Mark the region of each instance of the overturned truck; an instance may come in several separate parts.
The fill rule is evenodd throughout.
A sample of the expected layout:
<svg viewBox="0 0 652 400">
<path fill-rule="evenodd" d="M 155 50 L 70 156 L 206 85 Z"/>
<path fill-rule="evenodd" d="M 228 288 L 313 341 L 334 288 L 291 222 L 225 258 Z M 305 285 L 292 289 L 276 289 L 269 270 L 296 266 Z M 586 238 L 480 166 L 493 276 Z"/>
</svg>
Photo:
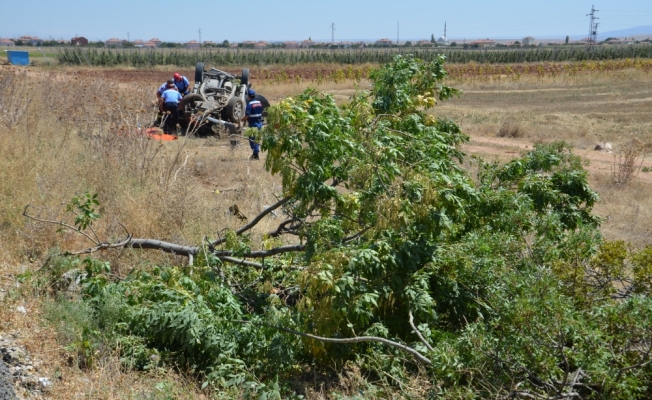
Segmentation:
<svg viewBox="0 0 652 400">
<path fill-rule="evenodd" d="M 245 114 L 247 101 L 246 94 L 251 85 L 249 78 L 249 69 L 243 68 L 240 75 L 235 75 L 213 68 L 205 72 L 204 63 L 198 62 L 195 69 L 195 82 L 191 92 L 180 102 L 180 110 L 185 116 L 189 123 L 199 124 L 199 132 L 206 134 L 239 134 L 242 130 L 242 119 Z M 270 106 L 269 102 L 264 96 L 257 94 L 256 99 L 260 101 L 265 110 Z"/>
</svg>

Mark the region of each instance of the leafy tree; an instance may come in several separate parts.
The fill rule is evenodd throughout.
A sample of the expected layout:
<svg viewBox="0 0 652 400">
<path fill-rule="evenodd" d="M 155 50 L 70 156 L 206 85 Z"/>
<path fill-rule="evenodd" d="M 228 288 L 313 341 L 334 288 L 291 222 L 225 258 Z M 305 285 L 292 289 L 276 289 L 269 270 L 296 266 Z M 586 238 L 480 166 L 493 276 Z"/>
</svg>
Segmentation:
<svg viewBox="0 0 652 400">
<path fill-rule="evenodd" d="M 289 382 L 309 367 L 325 371 L 333 365 L 357 364 L 371 380 L 407 390 L 404 381 L 421 379 L 431 398 L 649 398 L 652 378 L 652 301 L 649 297 L 652 251 L 630 252 L 624 244 L 604 242 L 598 232 L 599 220 L 591 211 L 599 197 L 590 188 L 580 160 L 566 143 L 542 144 L 504 165 L 467 157 L 460 147 L 469 140 L 452 120 L 434 117 L 429 111 L 437 104 L 461 93 L 443 84 L 446 74 L 441 56 L 428 63 L 400 54 L 388 64 L 370 73 L 371 91 L 356 93 L 346 105 L 338 106 L 333 97 L 310 89 L 271 108 L 261 140 L 266 170 L 282 179 L 279 201 L 237 231 L 231 231 L 205 245 L 192 247 L 130 237 L 119 243 L 95 242 L 94 251 L 116 247 L 155 248 L 190 257 L 193 268 L 163 267 L 134 272 L 125 280 L 111 282 L 107 265 L 87 260 L 83 292 L 102 326 L 121 344 L 129 365 L 147 365 L 152 350 L 175 363 L 197 370 L 205 384 L 221 389 L 237 386 L 251 395 L 279 396 L 289 394 L 273 382 Z M 95 195 L 76 196 L 68 207 L 76 222 L 60 226 L 80 233 L 97 222 Z M 286 217 L 258 242 L 248 232 L 275 209 Z M 473 178 L 463 166 L 474 162 L 478 174 Z"/>
</svg>

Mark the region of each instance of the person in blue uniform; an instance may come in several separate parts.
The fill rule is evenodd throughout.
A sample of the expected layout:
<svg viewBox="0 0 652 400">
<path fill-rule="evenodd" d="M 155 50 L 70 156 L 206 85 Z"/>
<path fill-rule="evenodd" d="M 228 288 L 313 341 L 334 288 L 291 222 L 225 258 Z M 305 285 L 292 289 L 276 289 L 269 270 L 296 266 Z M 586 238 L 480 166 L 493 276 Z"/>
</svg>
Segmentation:
<svg viewBox="0 0 652 400">
<path fill-rule="evenodd" d="M 169 111 L 170 113 L 166 118 L 165 123 L 164 132 L 168 134 L 174 133 L 178 122 L 178 107 L 182 97 L 178 90 L 174 84 L 168 84 L 167 89 L 162 93 L 161 97 L 163 105 L 163 112 Z"/>
<path fill-rule="evenodd" d="M 259 158 L 260 145 L 256 141 L 256 137 L 253 128 L 257 128 L 258 132 L 262 128 L 263 124 L 262 119 L 263 107 L 260 101 L 256 100 L 256 94 L 253 89 L 249 89 L 247 94 L 248 102 L 246 107 L 245 114 L 242 121 L 247 123 L 252 132 L 249 138 L 249 143 L 253 153 L 250 159 L 258 160 Z"/>
<path fill-rule="evenodd" d="M 189 91 L 189 81 L 186 77 L 181 75 L 178 73 L 174 73 L 173 77 L 173 81 L 175 85 L 179 91 L 182 95 L 183 96 L 187 95 Z"/>
<path fill-rule="evenodd" d="M 159 111 L 163 113 L 163 103 L 161 99 L 161 97 L 164 91 L 168 89 L 169 85 L 174 85 L 174 80 L 170 79 L 159 87 L 156 94 L 159 104 Z"/>
</svg>

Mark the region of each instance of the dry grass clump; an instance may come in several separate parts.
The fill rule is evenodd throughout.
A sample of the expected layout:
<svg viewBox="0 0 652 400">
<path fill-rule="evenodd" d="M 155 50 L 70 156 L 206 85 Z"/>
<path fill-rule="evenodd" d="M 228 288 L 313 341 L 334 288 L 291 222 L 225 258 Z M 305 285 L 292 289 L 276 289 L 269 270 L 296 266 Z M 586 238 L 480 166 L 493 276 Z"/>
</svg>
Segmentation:
<svg viewBox="0 0 652 400">
<path fill-rule="evenodd" d="M 639 249 L 649 244 L 652 237 L 652 208 L 649 201 L 652 197 L 652 185 L 638 179 L 632 180 L 628 185 L 617 186 L 612 183 L 612 177 L 606 170 L 605 173 L 595 173 L 589 176 L 591 187 L 599 193 L 600 198 L 593 211 L 602 218 L 601 232 L 607 240 L 622 240 Z"/>
<path fill-rule="evenodd" d="M 642 141 L 635 137 L 620 147 L 621 149 L 618 155 L 614 155 L 614 164 L 611 171 L 611 181 L 614 186 L 623 186 L 629 184 L 633 179 L 637 177 L 640 171 L 645 155 L 648 151 L 647 146 Z"/>
<path fill-rule="evenodd" d="M 523 128 L 513 119 L 508 117 L 504 121 L 500 127 L 497 133 L 497 137 L 516 138 L 521 138 L 525 136 L 525 132 Z"/>
</svg>

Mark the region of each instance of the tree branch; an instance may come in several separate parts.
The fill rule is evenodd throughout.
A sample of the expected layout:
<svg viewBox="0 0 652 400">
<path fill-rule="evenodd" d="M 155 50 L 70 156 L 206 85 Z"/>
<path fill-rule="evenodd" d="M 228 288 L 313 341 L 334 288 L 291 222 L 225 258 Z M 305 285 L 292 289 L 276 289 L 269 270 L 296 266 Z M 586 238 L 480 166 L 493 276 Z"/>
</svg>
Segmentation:
<svg viewBox="0 0 652 400">
<path fill-rule="evenodd" d="M 267 234 L 268 237 L 277 237 L 285 233 L 294 233 L 292 229 L 287 228 L 287 225 L 291 224 L 294 222 L 301 222 L 299 218 L 294 218 L 288 219 L 280 223 L 276 230 Z"/>
<path fill-rule="evenodd" d="M 125 245 L 133 248 L 148 249 L 154 249 L 161 250 L 165 252 L 180 255 L 184 255 L 189 257 L 197 255 L 200 247 L 185 246 L 173 243 L 171 243 L 154 239 L 132 239 Z"/>
<path fill-rule="evenodd" d="M 417 351 L 405 345 L 383 338 L 372 336 L 363 336 L 352 338 L 345 338 L 339 339 L 322 337 L 301 332 L 291 329 L 274 325 L 266 324 L 262 323 L 265 325 L 285 332 L 304 337 L 328 343 L 346 344 L 350 344 L 368 342 L 378 342 L 389 346 L 394 347 L 411 354 L 419 361 L 431 367 L 432 362 L 427 358 Z M 251 321 L 239 320 L 233 322 L 248 323 Z"/>
<path fill-rule="evenodd" d="M 411 310 L 409 312 L 409 323 L 410 325 L 413 329 L 415 333 L 423 344 L 427 347 L 429 351 L 433 352 L 434 350 L 432 346 L 425 340 L 421 333 L 415 326 L 413 320 L 413 316 Z"/>
<path fill-rule="evenodd" d="M 38 218 L 28 214 L 27 211 L 30 207 L 34 207 L 27 203 L 23 212 L 23 216 L 36 221 L 46 223 L 62 226 L 82 235 L 96 245 L 100 245 L 100 242 L 95 240 L 89 235 L 85 232 L 73 226 L 68 224 L 61 221 L 50 220 Z"/>
<path fill-rule="evenodd" d="M 250 262 L 252 261 L 247 261 L 244 259 L 240 259 L 232 257 L 226 256 L 218 256 L 219 259 L 232 263 L 240 265 L 244 265 L 253 267 L 261 269 L 264 268 L 264 265 L 260 263 Z"/>
<path fill-rule="evenodd" d="M 266 216 L 289 201 L 292 197 L 285 197 L 273 205 L 269 207 L 262 212 L 249 223 L 241 228 L 235 233 L 238 235 L 240 235 L 245 232 L 252 228 Z M 214 247 L 225 242 L 227 239 L 220 239 L 210 243 L 210 247 Z"/>
<path fill-rule="evenodd" d="M 262 258 L 284 253 L 293 252 L 299 252 L 305 250 L 306 246 L 304 245 L 292 245 L 288 246 L 283 246 L 267 250 L 253 251 L 248 253 L 240 254 L 244 258 Z M 222 251 L 214 251 L 213 254 L 218 257 L 221 258 L 225 256 L 233 256 L 234 252 L 230 250 L 226 250 Z"/>
</svg>

